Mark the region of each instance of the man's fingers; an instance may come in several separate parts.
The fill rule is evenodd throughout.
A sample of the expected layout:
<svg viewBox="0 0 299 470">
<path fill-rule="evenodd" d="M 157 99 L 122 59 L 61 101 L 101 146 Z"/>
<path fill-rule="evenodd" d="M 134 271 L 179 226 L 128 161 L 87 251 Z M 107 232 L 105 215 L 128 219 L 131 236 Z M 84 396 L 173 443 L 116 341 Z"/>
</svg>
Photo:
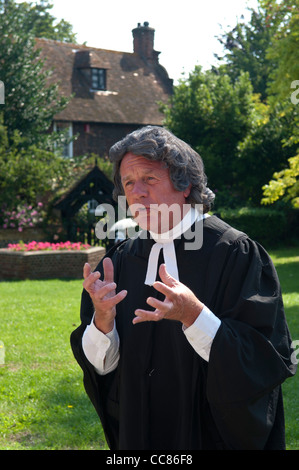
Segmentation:
<svg viewBox="0 0 299 470">
<path fill-rule="evenodd" d="M 104 286 L 100 288 L 97 293 L 96 296 L 97 299 L 100 300 L 104 299 L 108 294 L 115 290 L 116 286 L 117 285 L 113 282 L 111 283 L 110 283 L 103 285 Z"/>
<path fill-rule="evenodd" d="M 104 276 L 104 281 L 111 282 L 115 281 L 114 280 L 114 269 L 113 264 L 111 259 L 107 257 L 103 260 Z"/>
<path fill-rule="evenodd" d="M 174 278 L 167 272 L 165 264 L 161 264 L 160 268 L 159 269 L 159 274 L 162 281 L 162 282 L 170 287 L 171 287 L 175 286 L 176 282 L 177 282 L 175 278 Z"/>
<path fill-rule="evenodd" d="M 88 288 L 89 287 L 97 280 L 101 277 L 101 275 L 99 271 L 92 272 L 90 264 L 86 262 L 83 268 L 83 274 L 84 280 L 83 284 L 84 288 Z M 105 258 L 103 261 L 104 274 L 104 278 L 103 281 L 107 282 L 107 284 L 115 282 L 114 281 L 114 269 L 113 264 L 110 258 Z"/>
<path fill-rule="evenodd" d="M 118 294 L 117 293 L 114 297 L 115 305 L 122 301 L 126 296 L 127 295 L 127 291 L 125 290 L 120 291 Z"/>
<path fill-rule="evenodd" d="M 173 293 L 172 288 L 167 286 L 168 285 L 161 283 L 163 282 L 156 281 L 153 285 L 154 288 L 159 292 L 163 294 L 168 297 L 170 297 Z"/>
<path fill-rule="evenodd" d="M 90 267 L 89 263 L 85 263 L 83 269 L 83 276 L 85 280 L 91 273 L 91 265 Z"/>
<path fill-rule="evenodd" d="M 85 279 L 83 283 L 83 287 L 87 290 L 101 277 L 101 273 L 97 271 L 89 274 L 89 276 Z"/>
<path fill-rule="evenodd" d="M 147 304 L 156 309 L 159 310 L 166 312 L 169 310 L 169 305 L 166 304 L 165 301 L 161 301 L 155 298 L 151 297 L 150 296 L 147 300 Z"/>
<path fill-rule="evenodd" d="M 110 309 L 114 307 L 119 303 L 126 297 L 127 293 L 127 292 L 125 289 L 114 296 L 105 298 L 101 298 L 95 299 L 95 304 L 99 302 L 100 300 L 102 308 L 103 309 Z"/>
<path fill-rule="evenodd" d="M 163 317 L 164 316 L 163 313 L 158 310 L 156 310 L 153 312 L 148 311 L 140 309 L 137 309 L 135 312 L 135 317 L 133 320 L 133 324 L 135 324 L 147 321 L 160 321 Z"/>
</svg>

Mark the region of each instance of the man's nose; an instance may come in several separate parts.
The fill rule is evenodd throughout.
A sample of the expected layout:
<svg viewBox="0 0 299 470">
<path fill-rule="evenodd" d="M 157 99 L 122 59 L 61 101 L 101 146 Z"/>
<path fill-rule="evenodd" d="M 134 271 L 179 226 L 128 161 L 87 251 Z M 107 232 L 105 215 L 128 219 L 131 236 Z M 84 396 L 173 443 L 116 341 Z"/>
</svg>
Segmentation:
<svg viewBox="0 0 299 470">
<path fill-rule="evenodd" d="M 136 197 L 146 197 L 148 194 L 147 188 L 145 183 L 142 181 L 136 181 L 134 184 L 132 191 L 132 194 Z"/>
</svg>

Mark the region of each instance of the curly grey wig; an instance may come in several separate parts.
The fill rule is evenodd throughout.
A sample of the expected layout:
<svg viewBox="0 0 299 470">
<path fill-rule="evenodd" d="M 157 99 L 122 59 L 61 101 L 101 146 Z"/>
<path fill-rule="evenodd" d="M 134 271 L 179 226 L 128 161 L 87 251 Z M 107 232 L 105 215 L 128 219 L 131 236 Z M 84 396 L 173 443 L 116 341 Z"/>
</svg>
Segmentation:
<svg viewBox="0 0 299 470">
<path fill-rule="evenodd" d="M 120 174 L 120 165 L 123 158 L 128 152 L 150 159 L 164 162 L 169 169 L 170 178 L 176 190 L 183 191 L 191 184 L 191 191 L 189 196 L 186 201 L 193 206 L 196 204 L 202 204 L 204 214 L 210 210 L 215 197 L 214 193 L 207 187 L 207 178 L 204 171 L 204 166 L 201 157 L 186 143 L 175 136 L 170 132 L 164 128 L 156 126 L 146 126 L 129 134 L 110 148 L 109 157 L 114 164 L 114 181 L 115 187 L 113 196 L 116 201 L 117 197 L 124 194 Z"/>
</svg>

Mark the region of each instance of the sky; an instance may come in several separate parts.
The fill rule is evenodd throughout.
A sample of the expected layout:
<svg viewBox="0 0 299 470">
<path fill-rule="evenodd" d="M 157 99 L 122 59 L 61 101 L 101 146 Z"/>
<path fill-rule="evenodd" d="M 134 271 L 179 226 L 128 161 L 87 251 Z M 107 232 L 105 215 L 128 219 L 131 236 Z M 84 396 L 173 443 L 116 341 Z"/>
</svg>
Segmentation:
<svg viewBox="0 0 299 470">
<path fill-rule="evenodd" d="M 85 43 L 91 47 L 127 52 L 133 52 L 133 43 L 132 30 L 140 23 L 149 22 L 149 26 L 155 29 L 155 36 L 154 49 L 161 52 L 159 56 L 159 61 L 166 69 L 170 78 L 174 79 L 175 84 L 184 72 L 186 76 L 194 69 L 195 65 L 200 65 L 205 69 L 217 63 L 213 53 L 221 54 L 222 48 L 216 37 L 233 28 L 242 14 L 248 22 L 250 18 L 248 7 L 257 8 L 258 0 L 147 0 L 52 0 L 53 7 L 51 13 L 57 20 L 64 19 L 72 24 L 78 43 Z"/>
</svg>

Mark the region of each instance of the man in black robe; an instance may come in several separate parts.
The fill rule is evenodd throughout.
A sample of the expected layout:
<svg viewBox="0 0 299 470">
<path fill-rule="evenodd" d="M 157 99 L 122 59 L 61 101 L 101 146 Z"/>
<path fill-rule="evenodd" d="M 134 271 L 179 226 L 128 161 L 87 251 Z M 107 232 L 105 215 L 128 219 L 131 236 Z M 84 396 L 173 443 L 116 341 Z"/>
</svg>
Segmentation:
<svg viewBox="0 0 299 470">
<path fill-rule="evenodd" d="M 110 450 L 281 449 L 285 449 L 283 405 L 281 383 L 296 372 L 291 359 L 291 341 L 285 317 L 278 278 L 269 256 L 261 246 L 216 217 L 208 215 L 214 195 L 207 187 L 201 159 L 191 148 L 164 129 L 149 126 L 129 135 L 111 148 L 110 157 L 115 163 L 115 196 L 124 193 L 138 223 L 144 230 L 137 236 L 119 244 L 109 251 L 92 274 L 89 265 L 84 266 L 84 279 L 81 308 L 81 325 L 72 333 L 71 342 L 74 354 L 84 373 L 85 389 L 100 417 Z M 156 209 L 158 203 L 175 204 L 179 209 L 175 215 L 165 212 L 165 208 Z M 190 242 L 198 233 L 202 233 L 202 245 L 191 248 Z M 195 210 L 197 203 L 203 206 L 203 215 Z"/>
</svg>

